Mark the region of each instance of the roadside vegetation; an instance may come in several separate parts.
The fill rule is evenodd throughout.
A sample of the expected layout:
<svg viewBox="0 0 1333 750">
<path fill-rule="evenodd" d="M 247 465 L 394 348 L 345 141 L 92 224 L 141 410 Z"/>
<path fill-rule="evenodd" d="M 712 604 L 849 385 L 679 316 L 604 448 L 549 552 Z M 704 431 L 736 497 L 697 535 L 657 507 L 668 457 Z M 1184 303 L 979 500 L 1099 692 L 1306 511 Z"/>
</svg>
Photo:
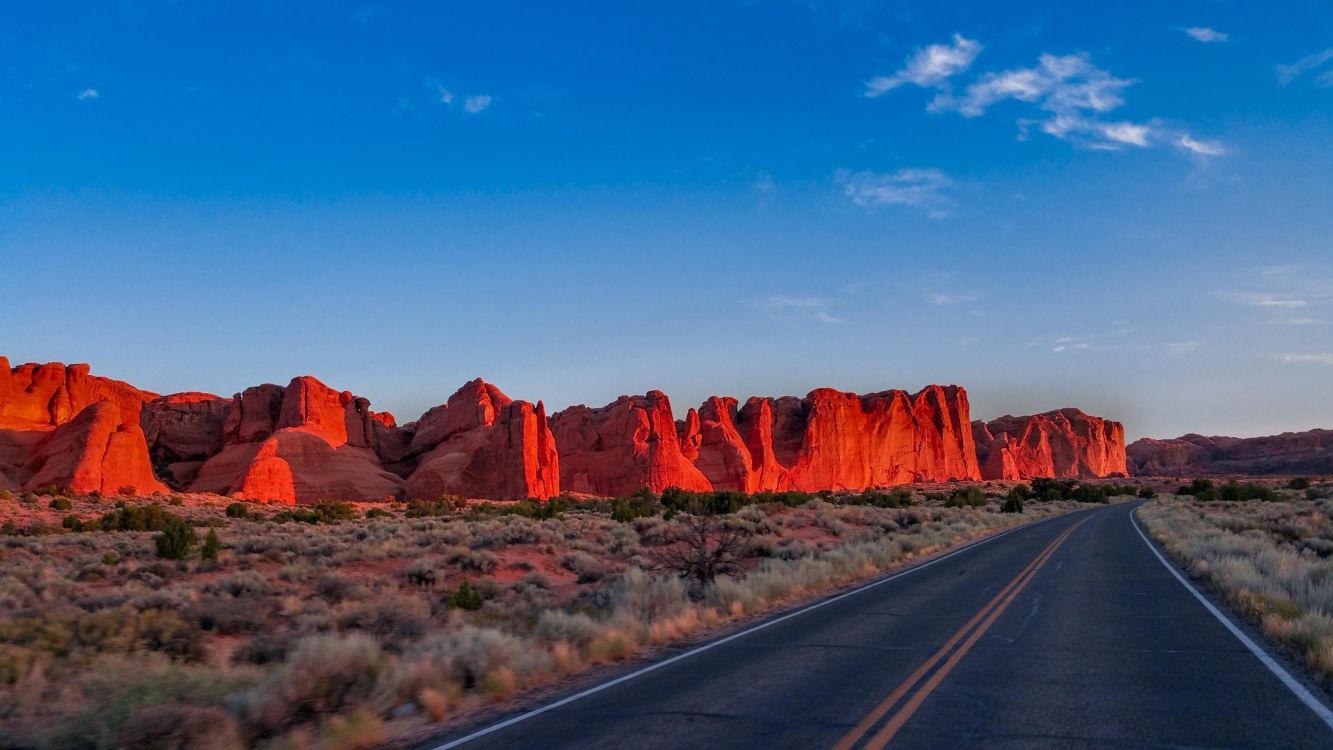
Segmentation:
<svg viewBox="0 0 1333 750">
<path fill-rule="evenodd" d="M 1256 624 L 1267 635 L 1292 649 L 1325 678 L 1333 677 L 1333 519 L 1333 483 L 1297 478 L 1284 483 L 1230 482 L 1219 484 L 1201 478 L 1179 489 L 1178 495 L 1144 505 L 1136 513 L 1147 530 L 1184 569 L 1219 592 L 1233 608 Z"/>
<path fill-rule="evenodd" d="M 482 503 L 453 498 L 382 504 L 322 503 L 292 508 L 209 496 L 105 497 L 52 492 L 0 498 L 0 734 L 16 745 L 44 748 L 181 747 L 212 748 L 365 748 L 580 671 L 838 587 L 1003 527 L 1084 507 L 1069 495 L 1101 502 L 1138 488 L 1093 491 L 1073 482 L 1055 488 L 995 485 L 904 489 L 847 494 L 643 492 L 615 500 Z"/>
</svg>

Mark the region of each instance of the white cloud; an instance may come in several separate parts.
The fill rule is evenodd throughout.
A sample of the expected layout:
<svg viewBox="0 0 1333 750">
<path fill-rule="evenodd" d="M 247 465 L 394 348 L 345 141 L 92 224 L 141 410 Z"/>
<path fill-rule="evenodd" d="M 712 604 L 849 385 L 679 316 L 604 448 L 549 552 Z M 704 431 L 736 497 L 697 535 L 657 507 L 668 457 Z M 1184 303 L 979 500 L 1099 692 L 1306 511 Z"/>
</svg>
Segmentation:
<svg viewBox="0 0 1333 750">
<path fill-rule="evenodd" d="M 1226 154 L 1226 149 L 1218 141 L 1204 141 L 1192 139 L 1189 134 L 1185 133 L 1180 135 L 1176 141 L 1176 146 L 1181 149 L 1189 152 L 1203 156 L 1220 156 Z"/>
<path fill-rule="evenodd" d="M 1284 363 L 1289 364 L 1315 364 L 1333 367 L 1333 352 L 1324 352 L 1322 353 L 1288 353 L 1280 355 L 1279 360 Z"/>
<path fill-rule="evenodd" d="M 452 105 L 454 98 L 454 94 L 449 90 L 442 86 L 438 86 L 437 89 L 440 102 L 446 105 Z"/>
<path fill-rule="evenodd" d="M 98 90 L 93 88 L 88 88 L 77 94 L 77 99 L 81 101 L 100 98 L 100 94 Z"/>
<path fill-rule="evenodd" d="M 929 291 L 924 294 L 925 300 L 934 305 L 946 305 L 979 300 L 979 294 L 972 292 L 943 292 Z"/>
<path fill-rule="evenodd" d="M 986 72 L 973 81 L 958 95 L 947 85 L 947 78 L 969 66 L 976 52 L 966 59 L 967 64 L 951 70 L 937 62 L 948 58 L 943 49 L 930 56 L 928 47 L 909 60 L 908 66 L 893 76 L 876 79 L 868 84 L 867 95 L 878 95 L 909 82 L 940 89 L 927 107 L 928 112 L 955 112 L 967 118 L 980 117 L 1001 102 L 1013 100 L 1039 109 L 1040 117 L 1020 119 L 1020 139 L 1033 127 L 1053 137 L 1098 150 L 1170 146 L 1197 157 L 1221 156 L 1226 151 L 1220 143 L 1195 139 L 1188 133 L 1153 120 L 1138 122 L 1105 119 L 1105 115 L 1125 104 L 1124 92 L 1136 81 L 1118 77 L 1096 66 L 1085 52 L 1066 55 L 1040 54 L 1036 66 Z M 956 37 L 973 45 L 979 50 L 980 44 Z"/>
<path fill-rule="evenodd" d="M 486 109 L 492 104 L 493 98 L 489 95 L 470 95 L 466 97 L 463 105 L 464 111 L 470 114 L 475 114 L 481 112 Z"/>
<path fill-rule="evenodd" d="M 1189 36 L 1197 41 L 1207 43 L 1218 43 L 1227 41 L 1230 35 L 1217 31 L 1209 27 L 1186 27 L 1181 30 Z"/>
<path fill-rule="evenodd" d="M 909 168 L 890 173 L 857 172 L 853 173 L 841 169 L 836 176 L 846 196 L 859 206 L 902 205 L 922 209 L 933 218 L 940 218 L 947 215 L 954 202 L 943 192 L 953 183 L 942 171 L 932 168 Z"/>
<path fill-rule="evenodd" d="M 1093 349 L 1117 348 L 1117 344 L 1107 343 L 1109 340 L 1116 339 L 1133 334 L 1135 330 L 1125 325 L 1123 321 L 1114 321 L 1115 328 L 1107 331 L 1088 334 L 1059 337 L 1050 342 L 1051 351 L 1055 353 Z"/>
<path fill-rule="evenodd" d="M 1189 353 L 1196 351 L 1203 346 L 1204 342 L 1197 340 L 1186 340 L 1188 341 L 1171 342 L 1166 345 L 1166 349 L 1167 353 L 1176 355 Z"/>
<path fill-rule="evenodd" d="M 875 77 L 866 83 L 865 96 L 874 98 L 906 84 L 911 84 L 921 87 L 944 87 L 949 78 L 968 69 L 983 47 L 975 41 L 954 33 L 951 44 L 932 44 L 918 50 L 904 61 L 904 66 L 893 75 Z"/>
<path fill-rule="evenodd" d="M 1296 317 L 1294 318 L 1280 319 L 1269 321 L 1271 324 L 1295 326 L 1326 325 L 1330 321 L 1309 317 Z"/>
<path fill-rule="evenodd" d="M 829 302 L 822 298 L 816 297 L 798 297 L 783 295 L 772 295 L 761 302 L 761 306 L 767 310 L 770 316 L 780 319 L 792 320 L 799 319 L 812 319 L 820 323 L 833 324 L 845 324 L 845 320 L 834 316 L 828 312 Z"/>
<path fill-rule="evenodd" d="M 1275 65 L 1275 71 L 1280 85 L 1286 86 L 1297 78 L 1333 59 L 1333 47 L 1309 55 L 1290 65 Z M 1326 80 L 1333 83 L 1333 71 L 1319 75 L 1317 81 L 1321 83 Z"/>
<path fill-rule="evenodd" d="M 1290 309 L 1307 307 L 1307 300 L 1291 295 L 1266 293 L 1260 292 L 1223 292 L 1218 295 L 1226 300 L 1241 304 L 1260 307 Z"/>
<path fill-rule="evenodd" d="M 752 184 L 753 189 L 765 195 L 770 194 L 776 190 L 776 184 L 771 174 L 761 171 L 757 173 L 756 178 Z"/>
</svg>

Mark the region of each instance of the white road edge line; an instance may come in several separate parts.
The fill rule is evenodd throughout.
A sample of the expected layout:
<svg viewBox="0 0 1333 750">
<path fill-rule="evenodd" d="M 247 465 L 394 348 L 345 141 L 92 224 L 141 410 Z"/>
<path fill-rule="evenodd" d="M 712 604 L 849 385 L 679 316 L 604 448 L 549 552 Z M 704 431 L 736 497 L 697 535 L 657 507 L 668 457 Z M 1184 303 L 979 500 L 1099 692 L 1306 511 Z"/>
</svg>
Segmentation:
<svg viewBox="0 0 1333 750">
<path fill-rule="evenodd" d="M 964 552 L 1021 530 L 1035 527 L 1062 518 L 1067 518 L 1070 514 L 1061 514 L 1043 520 L 1019 525 L 996 534 L 966 544 L 946 554 L 827 599 L 823 600 L 697 647 L 553 702 L 486 727 L 465 736 L 431 748 L 431 750 L 451 750 L 467 743 L 646 674 L 666 666 L 827 605 L 919 571 Z"/>
<path fill-rule="evenodd" d="M 1158 550 L 1156 546 L 1143 531 L 1131 511 L 1129 515 L 1132 525 L 1148 547 L 1167 570 L 1218 620 L 1303 703 L 1315 713 L 1329 728 L 1333 730 L 1333 711 L 1326 706 L 1270 655 L 1236 626 L 1231 619 L 1216 607 Z"/>
</svg>

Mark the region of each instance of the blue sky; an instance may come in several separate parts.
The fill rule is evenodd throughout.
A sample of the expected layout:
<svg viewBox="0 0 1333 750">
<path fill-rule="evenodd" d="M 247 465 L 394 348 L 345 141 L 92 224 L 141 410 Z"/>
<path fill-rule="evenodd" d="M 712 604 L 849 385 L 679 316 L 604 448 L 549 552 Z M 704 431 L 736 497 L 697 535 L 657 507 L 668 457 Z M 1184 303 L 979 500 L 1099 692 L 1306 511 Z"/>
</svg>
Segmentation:
<svg viewBox="0 0 1333 750">
<path fill-rule="evenodd" d="M 968 387 L 977 417 L 1072 406 L 1125 421 L 1130 437 L 1198 432 L 1249 435 L 1333 424 L 1333 7 L 1297 1 L 1275 10 L 1252 3 L 866 3 L 239 3 L 176 2 L 33 4 L 9 9 L 0 33 L 0 254 L 5 258 L 0 351 L 16 361 L 90 361 L 96 371 L 164 392 L 195 388 L 224 394 L 308 372 L 410 420 L 476 375 L 553 409 L 661 388 L 682 412 L 708 395 L 799 394 L 822 385 L 861 391 L 955 381 Z"/>
</svg>

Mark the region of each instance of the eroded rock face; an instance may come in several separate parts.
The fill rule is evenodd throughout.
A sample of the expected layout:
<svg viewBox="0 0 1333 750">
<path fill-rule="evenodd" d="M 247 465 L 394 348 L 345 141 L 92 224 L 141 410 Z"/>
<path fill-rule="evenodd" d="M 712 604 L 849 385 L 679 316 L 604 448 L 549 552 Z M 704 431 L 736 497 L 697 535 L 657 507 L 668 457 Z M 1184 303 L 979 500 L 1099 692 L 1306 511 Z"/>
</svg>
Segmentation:
<svg viewBox="0 0 1333 750">
<path fill-rule="evenodd" d="M 68 422 L 90 405 L 102 401 L 114 402 L 125 421 L 137 421 L 141 404 L 158 396 L 154 393 L 143 391 L 123 382 L 91 375 L 88 364 L 30 363 L 11 368 L 7 358 L 0 356 L 0 429 L 35 429 L 54 427 Z"/>
<path fill-rule="evenodd" d="M 1030 416 L 1005 416 L 987 423 L 974 422 L 972 428 L 983 479 L 1024 480 L 1039 477 L 1064 478 L 1088 478 L 1122 476 L 1127 473 L 1123 424 L 1090 415 L 1072 407 Z"/>
<path fill-rule="evenodd" d="M 145 438 L 137 420 L 125 421 L 116 402 L 102 401 L 89 404 L 72 419 L 58 426 L 36 443 L 25 468 L 31 474 L 24 483 L 24 490 L 30 490 L 53 485 L 80 493 L 98 492 L 111 495 L 127 487 L 140 494 L 164 492 L 168 489 L 154 476 Z"/>
<path fill-rule="evenodd" d="M 920 481 L 979 478 L 965 392 L 961 388 L 932 386 L 914 395 L 893 391 L 864 395 L 817 388 L 806 397 L 752 398 L 738 411 L 736 399 L 715 396 L 691 411 L 675 430 L 666 429 L 672 414 L 669 402 L 658 390 L 640 397 L 624 397 L 603 408 L 573 407 L 554 416 L 554 431 L 561 455 L 562 485 L 568 490 L 603 495 L 624 495 L 646 486 L 657 493 L 671 485 L 691 490 L 724 489 L 751 492 L 774 490 L 864 489 Z"/>
<path fill-rule="evenodd" d="M 930 386 L 915 394 L 894 390 L 863 395 L 819 388 L 802 399 L 790 396 L 774 399 L 750 398 L 734 420 L 748 450 L 752 477 L 741 480 L 756 490 L 856 490 L 915 482 L 980 478 L 969 422 L 970 409 L 965 390 L 956 386 Z"/>
<path fill-rule="evenodd" d="M 323 500 L 374 500 L 403 496 L 403 479 L 385 469 L 382 461 L 400 459 L 404 441 L 394 439 L 392 421 L 370 411 L 368 400 L 334 390 L 311 376 L 295 377 L 286 387 L 263 385 L 249 388 L 231 399 L 222 418 L 217 446 L 194 471 L 188 490 L 294 503 Z M 177 472 L 173 463 L 173 475 L 188 478 L 188 470 Z M 376 449 L 385 449 L 384 457 Z"/>
<path fill-rule="evenodd" d="M 684 454 L 668 397 L 659 390 L 640 396 L 623 396 L 604 407 L 575 406 L 552 415 L 551 426 L 559 457 L 561 487 L 567 491 L 607 496 L 626 495 L 646 486 L 656 493 L 673 486 L 696 491 L 711 490 L 712 484 Z"/>
<path fill-rule="evenodd" d="M 1203 475 L 1249 474 L 1316 474 L 1333 472 L 1333 430 L 1315 429 L 1302 432 L 1289 432 L 1271 436 L 1243 438 L 1190 434 L 1174 439 L 1141 439 L 1127 446 L 1130 470 L 1134 475 L 1188 477 Z"/>
<path fill-rule="evenodd" d="M 418 458 L 407 482 L 408 496 L 420 498 L 431 498 L 446 494 L 502 499 L 547 498 L 560 493 L 559 458 L 543 404 L 512 400 L 494 386 L 477 379 L 463 386 L 444 405 L 431 409 L 414 425 L 409 451 Z"/>
</svg>

